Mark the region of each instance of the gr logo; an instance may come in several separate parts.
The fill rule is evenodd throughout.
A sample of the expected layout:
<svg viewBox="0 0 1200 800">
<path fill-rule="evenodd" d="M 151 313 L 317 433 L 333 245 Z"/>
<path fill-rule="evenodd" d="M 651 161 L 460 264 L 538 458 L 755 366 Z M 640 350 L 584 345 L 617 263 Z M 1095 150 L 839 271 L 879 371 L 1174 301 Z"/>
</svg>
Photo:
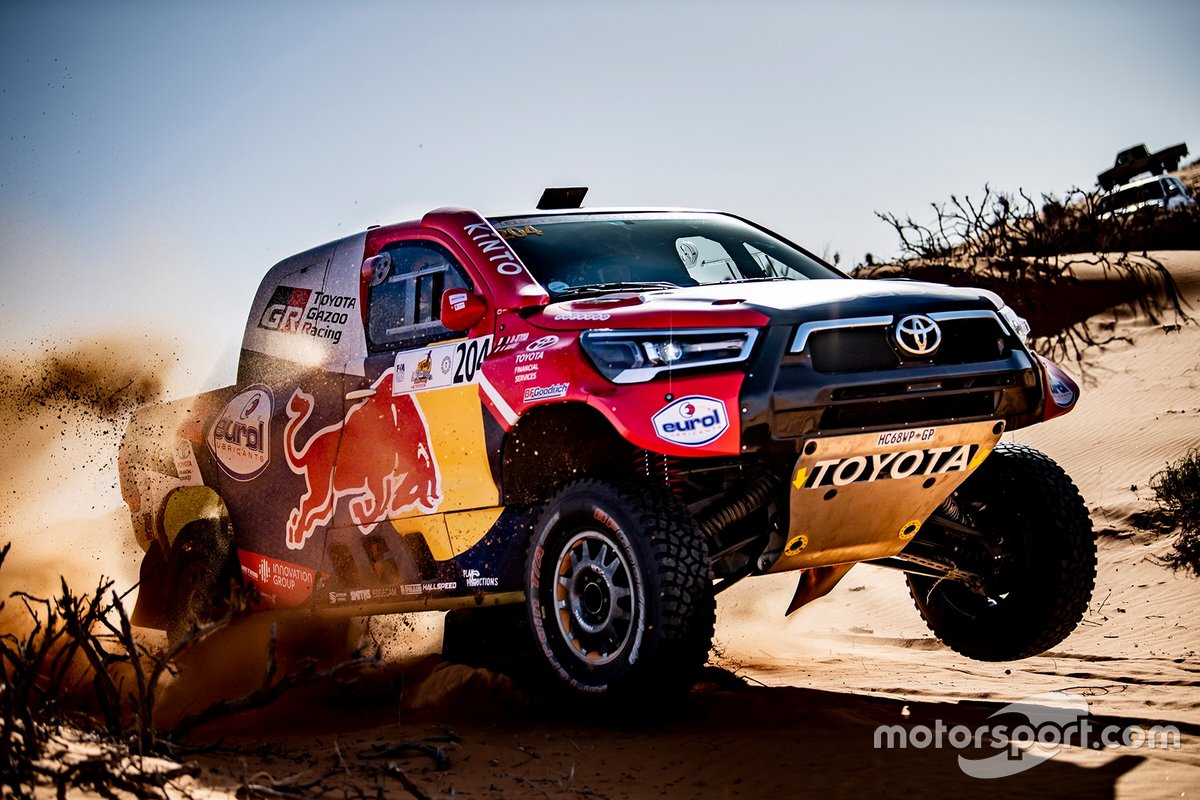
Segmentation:
<svg viewBox="0 0 1200 800">
<path fill-rule="evenodd" d="M 277 286 L 260 319 L 258 327 L 269 330 L 293 333 L 298 332 L 313 290 L 304 288 L 295 288 L 281 285 Z"/>
</svg>

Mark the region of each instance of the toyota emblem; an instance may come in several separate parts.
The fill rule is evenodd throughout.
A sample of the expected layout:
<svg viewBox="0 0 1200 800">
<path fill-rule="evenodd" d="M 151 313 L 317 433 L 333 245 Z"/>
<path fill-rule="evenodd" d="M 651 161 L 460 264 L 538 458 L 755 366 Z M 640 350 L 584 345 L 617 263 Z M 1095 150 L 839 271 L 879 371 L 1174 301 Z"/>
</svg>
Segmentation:
<svg viewBox="0 0 1200 800">
<path fill-rule="evenodd" d="M 941 341 L 941 331 L 936 322 L 928 316 L 920 315 L 911 315 L 901 319 L 895 329 L 894 337 L 897 344 L 904 353 L 914 356 L 930 356 L 937 350 Z"/>
</svg>

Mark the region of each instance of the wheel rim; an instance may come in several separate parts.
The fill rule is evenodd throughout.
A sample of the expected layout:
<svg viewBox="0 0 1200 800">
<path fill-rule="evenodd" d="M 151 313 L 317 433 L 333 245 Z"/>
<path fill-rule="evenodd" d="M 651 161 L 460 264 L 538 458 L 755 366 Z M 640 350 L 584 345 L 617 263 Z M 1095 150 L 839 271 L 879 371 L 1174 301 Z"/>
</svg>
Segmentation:
<svg viewBox="0 0 1200 800">
<path fill-rule="evenodd" d="M 984 595 L 952 581 L 934 581 L 926 591 L 927 602 L 935 596 L 958 613 L 973 618 L 999 610 L 1010 604 L 1014 596 L 1020 597 L 1020 582 L 1015 574 L 1026 557 L 1022 541 L 1022 532 L 1028 523 L 1019 515 L 1002 516 L 991 504 L 981 502 L 963 503 L 970 506 L 969 519 L 977 529 L 990 535 L 993 541 L 987 552 L 980 551 L 977 564 L 971 566 L 985 572 L 995 571 L 995 576 Z"/>
<path fill-rule="evenodd" d="M 584 531 L 574 535 L 562 548 L 558 559 L 554 589 L 555 616 L 559 630 L 573 655 L 585 663 L 596 666 L 608 664 L 620 655 L 634 636 L 636 619 L 634 591 L 628 562 L 625 556 L 609 537 L 597 531 Z"/>
</svg>

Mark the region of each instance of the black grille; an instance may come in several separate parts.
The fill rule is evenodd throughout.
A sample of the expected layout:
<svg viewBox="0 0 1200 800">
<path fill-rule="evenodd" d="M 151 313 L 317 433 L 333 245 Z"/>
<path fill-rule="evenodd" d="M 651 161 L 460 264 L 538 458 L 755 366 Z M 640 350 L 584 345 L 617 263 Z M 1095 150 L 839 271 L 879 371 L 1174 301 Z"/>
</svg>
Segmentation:
<svg viewBox="0 0 1200 800">
<path fill-rule="evenodd" d="M 940 421 L 951 421 L 993 416 L 997 412 L 1003 390 L 1017 386 L 1016 375 L 1008 374 L 952 378 L 920 384 L 882 384 L 836 389 L 831 396 L 831 404 L 821 416 L 822 429 L 853 428 Z"/>
<path fill-rule="evenodd" d="M 822 373 L 843 373 L 891 369 L 899 366 L 901 362 L 895 351 L 888 343 L 883 327 L 837 329 L 815 332 L 809 337 L 808 350 L 815 370 Z"/>
<path fill-rule="evenodd" d="M 882 401 L 851 403 L 826 409 L 822 415 L 820 425 L 823 430 L 896 426 L 918 423 L 951 422 L 979 418 L 989 418 L 996 413 L 1000 392 L 978 392 L 959 395 L 894 398 Z"/>
<path fill-rule="evenodd" d="M 909 363 L 916 364 L 952 365 L 994 361 L 1007 357 L 1010 351 L 1004 332 L 994 318 L 964 318 L 939 321 L 943 339 L 932 359 L 902 356 L 892 341 L 892 326 L 831 329 L 815 331 L 809 337 L 806 348 L 814 370 L 821 373 L 833 374 L 894 369 Z"/>
</svg>

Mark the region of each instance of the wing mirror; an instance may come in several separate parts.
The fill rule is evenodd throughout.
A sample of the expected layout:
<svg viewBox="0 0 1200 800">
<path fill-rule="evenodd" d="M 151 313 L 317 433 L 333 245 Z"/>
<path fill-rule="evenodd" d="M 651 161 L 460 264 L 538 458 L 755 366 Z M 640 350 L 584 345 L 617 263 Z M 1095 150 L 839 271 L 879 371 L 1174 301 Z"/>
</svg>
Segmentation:
<svg viewBox="0 0 1200 800">
<path fill-rule="evenodd" d="M 442 293 L 440 308 L 440 320 L 444 327 L 451 331 L 466 331 L 473 327 L 482 320 L 487 312 L 487 304 L 484 299 L 466 289 L 458 288 L 451 288 Z"/>
</svg>

